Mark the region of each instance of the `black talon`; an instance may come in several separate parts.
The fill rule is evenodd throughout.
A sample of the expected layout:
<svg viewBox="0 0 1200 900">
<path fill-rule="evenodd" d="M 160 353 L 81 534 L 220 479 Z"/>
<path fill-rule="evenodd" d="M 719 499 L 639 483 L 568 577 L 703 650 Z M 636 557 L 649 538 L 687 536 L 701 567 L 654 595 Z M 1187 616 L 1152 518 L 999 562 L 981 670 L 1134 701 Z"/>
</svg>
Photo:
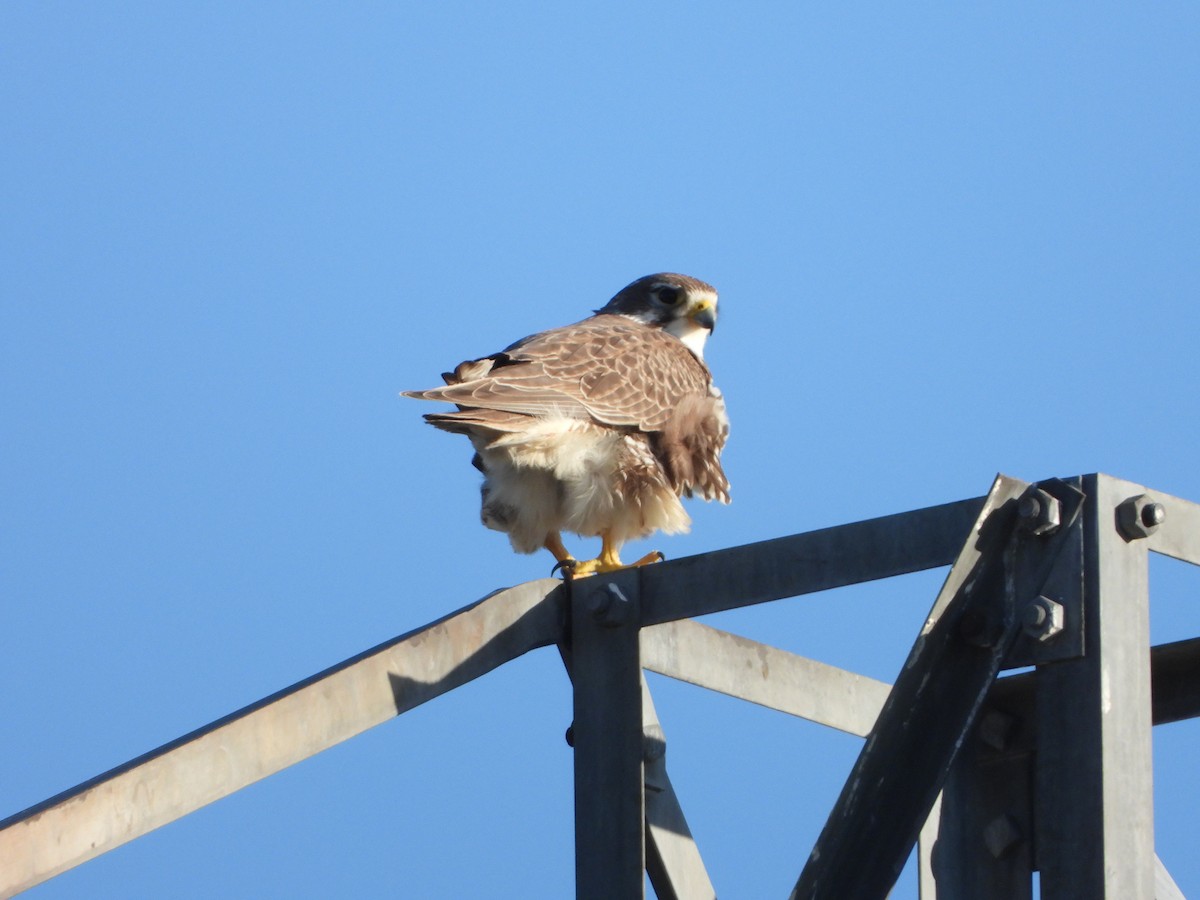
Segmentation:
<svg viewBox="0 0 1200 900">
<path fill-rule="evenodd" d="M 565 560 L 560 560 L 555 564 L 550 573 L 552 577 L 562 571 L 564 579 L 568 580 L 572 577 L 578 561 L 574 559 L 567 559 Z"/>
<path fill-rule="evenodd" d="M 665 554 L 661 551 L 656 551 L 658 557 L 660 562 L 665 562 L 667 558 L 666 558 Z"/>
</svg>

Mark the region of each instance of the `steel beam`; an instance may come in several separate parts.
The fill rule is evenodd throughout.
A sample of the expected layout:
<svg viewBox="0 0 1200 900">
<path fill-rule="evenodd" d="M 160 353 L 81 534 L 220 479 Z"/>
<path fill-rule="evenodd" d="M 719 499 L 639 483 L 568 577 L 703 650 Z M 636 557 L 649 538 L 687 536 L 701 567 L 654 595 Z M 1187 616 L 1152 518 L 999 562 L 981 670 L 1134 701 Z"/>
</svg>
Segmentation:
<svg viewBox="0 0 1200 900">
<path fill-rule="evenodd" d="M 934 867 L 934 855 L 940 832 L 942 797 L 940 793 L 934 802 L 918 837 L 917 861 L 918 865 L 918 892 L 919 900 L 937 900 L 938 896 Z"/>
<path fill-rule="evenodd" d="M 666 739 L 648 687 L 643 679 L 643 703 L 642 708 L 645 769 L 645 793 L 647 836 L 646 869 L 658 900 L 715 900 L 716 894 L 667 772 L 666 763 Z"/>
<path fill-rule="evenodd" d="M 1087 497 L 1084 539 L 1085 579 L 1084 596 L 1085 657 L 1040 667 L 1036 671 L 1038 759 L 1035 789 L 1037 849 L 1041 895 L 1046 900 L 1151 900 L 1154 896 L 1154 862 L 1147 540 L 1130 539 L 1118 531 L 1118 509 L 1127 499 L 1145 493 L 1142 487 L 1098 474 L 1083 478 Z"/>
<path fill-rule="evenodd" d="M 1151 683 L 1152 689 L 1153 723 L 1157 725 L 1200 716 L 1200 637 L 1158 646 L 1151 649 Z"/>
<path fill-rule="evenodd" d="M 1155 855 L 1155 900 L 1186 900 L 1184 895 L 1160 859 Z"/>
<path fill-rule="evenodd" d="M 1166 555 L 1194 565 L 1200 565 L 1200 504 L 1149 490 L 1149 499 L 1162 505 L 1163 523 L 1145 540 L 1151 551 Z"/>
<path fill-rule="evenodd" d="M 576 865 L 576 895 L 579 900 L 631 900 L 644 896 L 645 845 L 644 836 L 645 810 L 643 757 L 642 680 L 639 651 L 639 600 L 637 570 L 625 570 L 603 577 L 580 580 L 571 584 L 570 666 L 573 684 L 574 720 L 572 728 L 574 752 Z"/>
<path fill-rule="evenodd" d="M 1044 484 L 1061 506 L 1061 527 L 1017 535 L 1018 505 L 1029 485 L 1001 476 L 996 482 L 867 741 L 791 896 L 797 898 L 883 897 L 895 882 L 962 742 L 1017 632 L 1016 599 L 1038 589 L 1053 569 L 1065 535 L 1078 526 L 1079 492 L 1065 483 Z"/>
<path fill-rule="evenodd" d="M 891 688 L 885 683 L 775 648 L 689 620 L 679 620 L 642 629 L 642 664 L 648 670 L 861 736 L 868 735 Z"/>
<path fill-rule="evenodd" d="M 1152 725 L 1160 725 L 1200 716 L 1200 637 L 1153 646 L 1150 650 L 1152 697 Z M 1037 672 L 1025 672 L 997 679 L 988 699 L 988 707 L 995 707 L 1013 720 L 1009 727 L 1019 736 L 1020 745 L 1016 752 L 1031 753 L 1034 749 L 1032 738 L 1035 714 L 1034 703 Z"/>
<path fill-rule="evenodd" d="M 561 582 L 545 579 L 498 592 L 434 623 L 380 645 L 87 782 L 0 822 L 0 897 L 8 897 L 349 738 L 486 673 L 529 650 L 557 642 L 563 631 L 564 597 Z"/>
<path fill-rule="evenodd" d="M 651 625 L 952 564 L 985 499 L 975 498 L 683 558 L 641 569 L 643 602 L 642 625 Z"/>
<path fill-rule="evenodd" d="M 1015 752 L 1009 744 L 1004 725 L 991 729 L 977 729 L 965 742 L 944 786 L 934 873 L 938 900 L 1029 900 L 1032 896 L 1032 844 L 1033 822 L 1031 788 L 1033 761 L 1031 754 Z M 980 739 L 980 730 L 989 737 L 991 744 Z M 1004 715 L 993 710 L 981 717 Z"/>
</svg>

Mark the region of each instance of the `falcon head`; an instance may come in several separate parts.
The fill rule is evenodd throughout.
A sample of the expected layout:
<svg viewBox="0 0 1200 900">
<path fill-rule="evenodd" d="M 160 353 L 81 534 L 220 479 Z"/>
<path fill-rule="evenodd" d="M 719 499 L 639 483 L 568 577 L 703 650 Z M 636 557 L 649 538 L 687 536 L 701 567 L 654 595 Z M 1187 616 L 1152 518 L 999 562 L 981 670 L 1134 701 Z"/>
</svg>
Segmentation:
<svg viewBox="0 0 1200 900">
<path fill-rule="evenodd" d="M 689 276 L 673 273 L 660 273 L 639 278 L 620 291 L 597 313 L 622 315 L 650 326 L 660 328 L 680 339 L 697 357 L 703 358 L 703 344 L 716 325 L 718 295 L 711 285 Z"/>
</svg>

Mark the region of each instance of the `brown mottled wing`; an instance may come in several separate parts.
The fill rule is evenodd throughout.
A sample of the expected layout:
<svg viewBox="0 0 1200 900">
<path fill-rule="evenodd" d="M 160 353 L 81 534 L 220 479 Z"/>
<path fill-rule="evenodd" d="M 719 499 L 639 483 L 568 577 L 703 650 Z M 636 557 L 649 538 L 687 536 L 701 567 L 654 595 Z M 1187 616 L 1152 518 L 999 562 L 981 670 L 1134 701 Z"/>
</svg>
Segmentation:
<svg viewBox="0 0 1200 900">
<path fill-rule="evenodd" d="M 406 394 L 415 398 L 452 402 L 462 407 L 536 415 L 589 416 L 604 424 L 636 427 L 646 432 L 662 431 L 685 398 L 707 398 L 711 379 L 706 366 L 673 336 L 621 316 L 598 315 L 572 325 L 531 336 L 492 357 L 460 365 L 452 377 L 465 379 L 440 388 Z"/>
</svg>

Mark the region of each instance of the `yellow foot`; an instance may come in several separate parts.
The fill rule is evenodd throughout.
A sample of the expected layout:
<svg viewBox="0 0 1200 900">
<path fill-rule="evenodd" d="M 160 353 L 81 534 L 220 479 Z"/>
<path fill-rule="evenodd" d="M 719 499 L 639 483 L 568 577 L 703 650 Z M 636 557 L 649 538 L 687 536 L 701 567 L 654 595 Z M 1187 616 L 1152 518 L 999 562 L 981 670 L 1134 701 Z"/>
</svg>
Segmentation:
<svg viewBox="0 0 1200 900">
<path fill-rule="evenodd" d="M 659 551 L 654 551 L 632 563 L 621 563 L 619 559 L 613 558 L 606 559 L 603 555 L 595 559 L 559 564 L 572 580 L 600 573 L 605 573 L 633 567 L 638 567 L 664 560 L 665 556 Z"/>
</svg>

